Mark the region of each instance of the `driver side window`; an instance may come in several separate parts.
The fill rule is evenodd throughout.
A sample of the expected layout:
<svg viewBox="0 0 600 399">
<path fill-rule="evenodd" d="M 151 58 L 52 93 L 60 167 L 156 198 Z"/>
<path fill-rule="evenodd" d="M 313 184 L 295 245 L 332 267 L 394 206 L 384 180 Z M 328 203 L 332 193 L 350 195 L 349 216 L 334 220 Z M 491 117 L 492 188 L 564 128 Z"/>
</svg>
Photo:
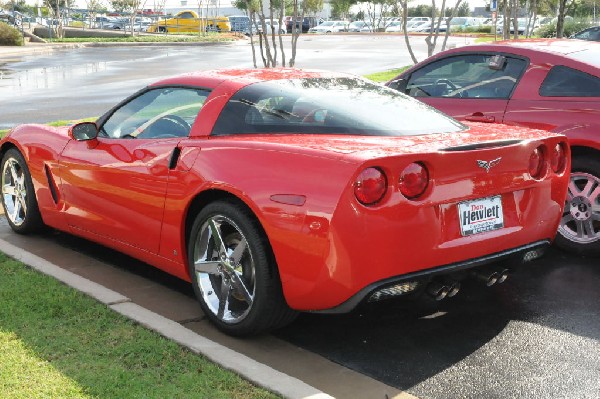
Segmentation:
<svg viewBox="0 0 600 399">
<path fill-rule="evenodd" d="M 182 137 L 187 137 L 198 114 L 210 92 L 206 90 L 183 88 L 166 87 L 148 90 L 131 100 L 116 110 L 103 124 L 100 129 L 100 135 L 110 138 L 148 139 Z"/>
<path fill-rule="evenodd" d="M 508 99 L 525 68 L 526 60 L 490 54 L 470 54 L 445 58 L 431 63 L 412 73 L 407 83 L 406 93 L 414 97 L 444 97 Z"/>
</svg>

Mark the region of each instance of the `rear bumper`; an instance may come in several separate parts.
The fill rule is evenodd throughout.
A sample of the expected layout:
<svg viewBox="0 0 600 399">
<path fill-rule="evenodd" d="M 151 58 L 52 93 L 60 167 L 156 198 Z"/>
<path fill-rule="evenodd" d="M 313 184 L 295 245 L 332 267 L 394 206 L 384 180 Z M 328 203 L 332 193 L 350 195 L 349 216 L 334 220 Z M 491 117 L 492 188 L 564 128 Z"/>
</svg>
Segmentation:
<svg viewBox="0 0 600 399">
<path fill-rule="evenodd" d="M 481 257 L 445 265 L 433 268 L 384 279 L 373 283 L 365 287 L 341 304 L 335 307 L 323 310 L 313 311 L 313 313 L 323 313 L 327 314 L 348 313 L 361 303 L 368 300 L 373 294 L 386 288 L 395 286 L 402 283 L 413 282 L 423 285 L 434 277 L 444 275 L 449 275 L 463 271 L 474 269 L 500 262 L 511 260 L 516 263 L 536 259 L 541 256 L 548 248 L 552 243 L 548 240 L 542 240 L 526 245 L 506 250 Z"/>
</svg>

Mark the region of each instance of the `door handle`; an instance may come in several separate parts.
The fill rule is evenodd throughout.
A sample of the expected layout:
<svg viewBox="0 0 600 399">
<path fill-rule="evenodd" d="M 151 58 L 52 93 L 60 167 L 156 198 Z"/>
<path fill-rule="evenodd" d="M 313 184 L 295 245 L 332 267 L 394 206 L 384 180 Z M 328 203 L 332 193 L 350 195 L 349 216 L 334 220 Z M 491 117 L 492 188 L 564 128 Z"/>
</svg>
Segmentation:
<svg viewBox="0 0 600 399">
<path fill-rule="evenodd" d="M 489 123 L 494 123 L 495 121 L 495 117 L 493 116 L 485 115 L 481 112 L 477 112 L 464 118 L 468 121 L 476 122 Z"/>
</svg>

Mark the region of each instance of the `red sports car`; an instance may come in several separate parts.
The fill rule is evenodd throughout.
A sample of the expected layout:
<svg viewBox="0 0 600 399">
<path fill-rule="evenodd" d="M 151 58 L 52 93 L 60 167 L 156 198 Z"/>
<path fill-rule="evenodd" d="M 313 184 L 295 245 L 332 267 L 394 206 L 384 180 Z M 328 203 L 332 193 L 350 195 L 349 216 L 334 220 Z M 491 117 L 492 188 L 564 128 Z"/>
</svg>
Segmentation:
<svg viewBox="0 0 600 399">
<path fill-rule="evenodd" d="M 442 52 L 412 67 L 387 84 L 430 105 L 459 120 L 498 123 L 537 128 L 565 134 L 570 142 L 572 154 L 572 174 L 567 201 L 556 242 L 562 248 L 579 254 L 600 255 L 600 43 L 565 39 L 534 39 L 528 40 L 508 41 L 461 47 Z"/>
<path fill-rule="evenodd" d="M 83 237 L 127 253 L 192 283 L 205 314 L 222 330 L 232 335 L 249 335 L 290 323 L 297 311 L 347 312 L 362 302 L 427 291 L 438 299 L 456 294 L 460 279 L 473 274 L 492 284 L 507 277 L 499 262 L 508 259 L 526 261 L 539 257 L 553 239 L 561 216 L 568 185 L 569 147 L 564 135 L 486 124 L 464 125 L 398 92 L 349 75 L 284 69 L 278 70 L 230 70 L 194 73 L 160 81 L 134 94 L 94 122 L 84 122 L 65 129 L 31 124 L 16 127 L 1 141 L 3 206 L 11 227 L 17 233 L 30 233 L 45 225 Z"/>
</svg>

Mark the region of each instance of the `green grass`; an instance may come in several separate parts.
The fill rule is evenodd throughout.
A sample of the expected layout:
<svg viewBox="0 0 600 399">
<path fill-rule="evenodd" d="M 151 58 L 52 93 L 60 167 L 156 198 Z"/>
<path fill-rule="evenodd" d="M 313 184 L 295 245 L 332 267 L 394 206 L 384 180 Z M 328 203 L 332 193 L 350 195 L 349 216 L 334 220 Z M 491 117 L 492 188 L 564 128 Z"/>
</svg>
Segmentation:
<svg viewBox="0 0 600 399">
<path fill-rule="evenodd" d="M 4 399 L 69 398 L 216 398 L 277 398 L 274 394 L 256 387 L 235 374 L 219 367 L 200 356 L 132 322 L 92 299 L 0 253 L 0 376 L 0 397 Z"/>
<path fill-rule="evenodd" d="M 386 82 L 395 77 L 402 72 L 410 67 L 411 66 L 405 66 L 403 67 L 386 71 L 378 72 L 372 74 L 364 75 L 364 77 L 373 81 L 378 82 Z"/>
</svg>

